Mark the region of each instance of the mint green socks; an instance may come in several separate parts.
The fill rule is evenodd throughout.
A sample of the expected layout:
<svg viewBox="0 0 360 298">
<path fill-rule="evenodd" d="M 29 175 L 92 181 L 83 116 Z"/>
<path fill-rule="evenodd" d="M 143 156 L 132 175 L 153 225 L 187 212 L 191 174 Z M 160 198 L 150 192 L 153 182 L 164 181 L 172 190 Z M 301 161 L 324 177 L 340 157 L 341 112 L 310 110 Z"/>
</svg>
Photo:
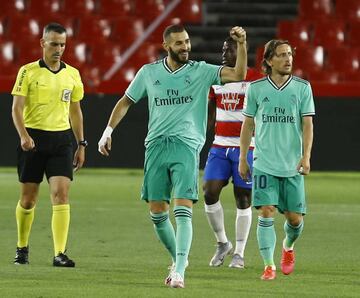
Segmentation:
<svg viewBox="0 0 360 298">
<path fill-rule="evenodd" d="M 265 266 L 275 266 L 274 259 L 274 253 L 276 241 L 276 235 L 274 225 L 274 218 L 264 218 L 260 216 L 258 218 L 257 233 L 257 237 L 260 253 L 263 259 Z"/>
<path fill-rule="evenodd" d="M 184 206 L 175 206 L 174 209 L 175 218 L 177 226 L 176 237 L 176 266 L 175 271 L 179 273 L 183 278 L 184 276 L 185 270 L 191 245 L 193 232 L 192 227 L 192 209 Z"/>
<path fill-rule="evenodd" d="M 152 220 L 154 224 L 154 228 L 157 236 L 160 241 L 166 248 L 169 252 L 172 258 L 174 263 L 175 263 L 176 259 L 176 243 L 175 232 L 171 222 L 169 218 L 169 213 L 168 211 L 166 212 L 158 213 L 154 213 L 150 212 L 151 220 Z"/>
</svg>

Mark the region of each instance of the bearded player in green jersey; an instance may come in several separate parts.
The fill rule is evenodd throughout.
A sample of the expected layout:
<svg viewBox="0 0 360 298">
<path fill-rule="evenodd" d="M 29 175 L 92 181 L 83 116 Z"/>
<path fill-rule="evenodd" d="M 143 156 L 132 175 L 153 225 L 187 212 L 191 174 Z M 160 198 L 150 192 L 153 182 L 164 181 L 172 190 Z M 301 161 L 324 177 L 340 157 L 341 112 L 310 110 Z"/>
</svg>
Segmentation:
<svg viewBox="0 0 360 298">
<path fill-rule="evenodd" d="M 265 46 L 263 64 L 267 77 L 251 83 L 247 90 L 244 110 L 245 120 L 242 127 L 240 139 L 241 154 L 240 152 L 239 174 L 244 179 L 248 179 L 250 174 L 249 166 L 247 160 L 247 154 L 252 135 L 255 129 L 255 144 L 253 169 L 252 176 L 253 180 L 252 203 L 259 211 L 257 230 L 257 235 L 260 252 L 266 267 L 261 278 L 269 281 L 276 277 L 276 268 L 273 257 L 276 241 L 276 236 L 274 226 L 274 216 L 277 208 L 287 218 L 284 224 L 285 236 L 283 243 L 281 263 L 281 269 L 284 274 L 290 274 L 294 269 L 295 262 L 294 243 L 303 230 L 303 216 L 306 212 L 304 184 L 304 176 L 310 173 L 310 157 L 313 138 L 313 125 L 312 118 L 315 113 L 312 91 L 309 82 L 291 75 L 294 50 L 287 41 L 279 40 L 271 40 Z"/>
<path fill-rule="evenodd" d="M 164 59 L 145 65 L 141 68 L 123 96 L 114 107 L 107 126 L 99 143 L 99 151 L 104 155 L 108 155 L 111 148 L 111 133 L 125 115 L 130 105 L 144 98 L 148 98 L 149 115 L 148 133 L 145 142 L 146 150 L 145 154 L 144 179 L 142 190 L 142 199 L 149 203 L 150 215 L 157 235 L 161 242 L 170 253 L 173 263 L 165 283 L 173 288 L 183 288 L 185 271 L 192 239 L 192 206 L 198 199 L 198 177 L 199 153 L 205 141 L 207 120 L 207 103 L 208 93 L 211 85 L 242 80 L 246 77 L 247 60 L 246 47 L 246 32 L 240 27 L 233 27 L 230 31 L 230 35 L 237 43 L 238 58 L 234 67 L 222 67 L 189 60 L 191 45 L 188 34 L 182 25 L 173 25 L 166 28 L 163 35 L 163 46 L 168 55 Z M 172 197 L 174 201 L 174 212 L 177 229 L 175 233 L 169 218 L 169 205 Z"/>
</svg>

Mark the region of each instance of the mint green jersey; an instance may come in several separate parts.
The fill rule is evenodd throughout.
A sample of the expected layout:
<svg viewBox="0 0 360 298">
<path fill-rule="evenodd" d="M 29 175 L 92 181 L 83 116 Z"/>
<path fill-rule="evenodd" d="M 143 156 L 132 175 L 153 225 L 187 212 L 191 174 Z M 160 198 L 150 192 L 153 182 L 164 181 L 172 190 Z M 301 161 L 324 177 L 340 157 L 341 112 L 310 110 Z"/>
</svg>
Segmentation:
<svg viewBox="0 0 360 298">
<path fill-rule="evenodd" d="M 302 157 L 302 117 L 315 115 L 315 111 L 313 97 L 311 87 L 309 82 L 294 76 L 290 76 L 288 80 L 280 87 L 277 87 L 275 83 L 268 77 L 252 82 L 249 86 L 246 94 L 243 115 L 254 118 L 255 124 L 255 140 L 254 161 L 253 166 L 263 172 L 280 177 L 291 177 L 298 174 L 296 167 Z"/>
<path fill-rule="evenodd" d="M 175 136 L 193 148 L 198 149 L 202 147 L 205 141 L 207 120 L 207 102 L 208 95 L 211 85 L 220 83 L 220 72 L 222 67 L 200 62 L 190 61 L 177 70 L 173 71 L 166 65 L 166 58 L 153 63 L 144 65 L 138 72 L 136 76 L 127 89 L 125 93 L 127 97 L 136 103 L 144 98 L 148 99 L 149 116 L 148 133 L 145 142 L 145 146 L 149 146 L 156 138 L 163 136 Z"/>
</svg>

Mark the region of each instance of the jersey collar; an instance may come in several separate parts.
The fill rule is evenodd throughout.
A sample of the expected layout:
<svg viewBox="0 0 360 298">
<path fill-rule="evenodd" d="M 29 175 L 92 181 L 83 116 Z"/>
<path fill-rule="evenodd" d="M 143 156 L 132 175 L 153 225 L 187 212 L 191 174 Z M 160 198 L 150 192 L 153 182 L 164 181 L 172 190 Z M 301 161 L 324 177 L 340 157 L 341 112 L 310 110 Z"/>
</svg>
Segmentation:
<svg viewBox="0 0 360 298">
<path fill-rule="evenodd" d="M 168 57 L 165 57 L 162 61 L 164 67 L 169 73 L 173 74 L 177 73 L 186 67 L 188 63 L 187 63 L 183 65 L 179 68 L 173 71 L 170 68 L 167 64 L 166 59 Z"/>
<path fill-rule="evenodd" d="M 66 68 L 66 64 L 64 62 L 60 61 L 60 68 L 56 71 L 54 71 L 49 68 L 48 67 L 42 58 L 41 60 L 40 58 L 39 62 L 39 66 L 42 68 L 46 68 L 51 72 L 55 74 L 56 74 L 62 70 L 64 68 Z"/>
<path fill-rule="evenodd" d="M 270 83 L 276 90 L 280 90 L 281 91 L 286 88 L 286 87 L 291 81 L 293 77 L 291 74 L 287 80 L 286 80 L 282 86 L 278 87 L 271 79 L 269 75 L 268 74 L 267 78 Z"/>
</svg>

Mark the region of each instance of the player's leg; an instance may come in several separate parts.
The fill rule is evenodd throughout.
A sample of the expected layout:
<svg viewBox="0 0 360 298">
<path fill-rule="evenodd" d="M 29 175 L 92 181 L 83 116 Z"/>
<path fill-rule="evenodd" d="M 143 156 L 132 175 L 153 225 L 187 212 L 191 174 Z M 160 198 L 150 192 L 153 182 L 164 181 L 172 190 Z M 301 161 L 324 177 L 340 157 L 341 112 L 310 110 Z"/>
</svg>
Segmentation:
<svg viewBox="0 0 360 298">
<path fill-rule="evenodd" d="M 170 165 L 169 170 L 173 187 L 174 205 L 174 212 L 176 224 L 176 262 L 175 271 L 170 284 L 171 287 L 180 288 L 184 287 L 184 283 L 185 271 L 191 246 L 193 233 L 192 224 L 192 210 L 193 202 L 197 202 L 198 198 L 199 155 L 199 150 L 191 148 L 182 142 L 180 141 L 174 140 L 170 145 L 171 155 L 168 160 Z"/>
<path fill-rule="evenodd" d="M 298 176 L 287 178 L 284 182 L 284 193 L 279 208 L 283 208 L 283 210 L 286 220 L 284 224 L 285 238 L 283 241 L 283 245 L 281 263 L 281 269 L 284 274 L 289 274 L 293 272 L 295 264 L 295 255 L 294 244 L 301 234 L 304 226 L 303 216 L 306 212 L 306 206 L 305 197 L 303 176 L 299 175 Z"/>
<path fill-rule="evenodd" d="M 17 233 L 18 235 L 16 254 L 14 262 L 16 264 L 28 264 L 29 244 L 29 238 L 34 217 L 35 208 L 39 191 L 39 186 L 43 178 L 46 160 L 43 155 L 39 153 L 39 148 L 29 151 L 23 151 L 20 146 L 18 146 L 17 153 L 17 167 L 18 175 L 21 186 L 21 190 L 20 199 L 17 205 L 16 210 Z M 35 142 L 36 146 L 39 146 L 38 136 L 29 131 Z"/>
<path fill-rule="evenodd" d="M 244 268 L 244 252 L 246 245 L 251 226 L 252 219 L 251 200 L 251 192 L 252 182 L 242 180 L 238 172 L 239 156 L 240 152 L 238 148 L 233 148 L 231 156 L 232 164 L 232 172 L 234 188 L 233 190 L 236 203 L 237 210 L 235 224 L 235 230 L 236 244 L 234 252 L 231 263 L 230 262 L 229 267 L 236 268 Z M 253 159 L 252 150 L 249 150 L 248 157 L 248 162 L 252 170 L 252 163 Z"/>
<path fill-rule="evenodd" d="M 54 254 L 53 265 L 59 267 L 74 267 L 76 263 L 65 254 L 68 236 L 70 221 L 70 215 L 69 192 L 71 181 L 73 178 L 73 169 L 72 163 L 73 159 L 71 138 L 69 134 L 71 131 L 65 131 L 50 135 L 50 139 L 52 144 L 53 144 L 51 154 L 47 162 L 46 168 L 45 172 L 49 183 L 50 192 L 50 196 L 52 204 L 52 229 L 54 248 Z"/>
<path fill-rule="evenodd" d="M 172 287 L 179 288 L 183 288 L 184 284 L 185 270 L 187 266 L 189 254 L 191 246 L 193 234 L 192 221 L 192 208 L 193 202 L 189 199 L 174 199 L 174 212 L 176 224 L 176 264 L 170 285 Z"/>
<path fill-rule="evenodd" d="M 276 268 L 274 261 L 274 253 L 276 242 L 276 235 L 274 225 L 274 217 L 276 209 L 275 207 L 278 203 L 279 183 L 277 178 L 260 171 L 255 168 L 254 167 L 252 176 L 253 178 L 252 203 L 255 208 L 259 210 L 259 214 L 257 228 L 257 237 L 259 248 L 265 267 L 265 269 L 261 278 L 264 280 L 271 280 L 275 278 L 276 274 L 275 272 Z"/>
<path fill-rule="evenodd" d="M 211 148 L 208 157 L 204 171 L 204 178 L 203 186 L 205 205 L 205 212 L 210 226 L 214 233 L 217 243 L 217 247 L 215 253 L 210 261 L 210 266 L 219 266 L 223 264 L 225 256 L 231 252 L 232 246 L 226 235 L 224 221 L 224 215 L 223 208 L 219 199 L 222 188 L 228 184 L 228 180 L 231 174 L 231 164 L 227 156 L 228 148 Z"/>
<path fill-rule="evenodd" d="M 17 248 L 14 264 L 28 264 L 29 242 L 29 238 L 34 217 L 34 212 L 39 190 L 39 184 L 35 183 L 21 183 L 21 196 L 16 208 L 16 218 L 18 235 Z"/>
<path fill-rule="evenodd" d="M 172 260 L 172 264 L 170 267 L 170 273 L 165 279 L 165 284 L 169 286 L 171 279 L 171 273 L 175 270 L 176 256 L 176 238 L 174 229 L 169 217 L 169 205 L 171 193 L 171 184 L 166 161 L 168 152 L 167 151 L 167 146 L 160 142 L 146 149 L 145 153 L 144 176 L 141 198 L 149 203 L 150 217 L 153 223 L 155 233 L 162 244 L 168 251 Z"/>
</svg>

